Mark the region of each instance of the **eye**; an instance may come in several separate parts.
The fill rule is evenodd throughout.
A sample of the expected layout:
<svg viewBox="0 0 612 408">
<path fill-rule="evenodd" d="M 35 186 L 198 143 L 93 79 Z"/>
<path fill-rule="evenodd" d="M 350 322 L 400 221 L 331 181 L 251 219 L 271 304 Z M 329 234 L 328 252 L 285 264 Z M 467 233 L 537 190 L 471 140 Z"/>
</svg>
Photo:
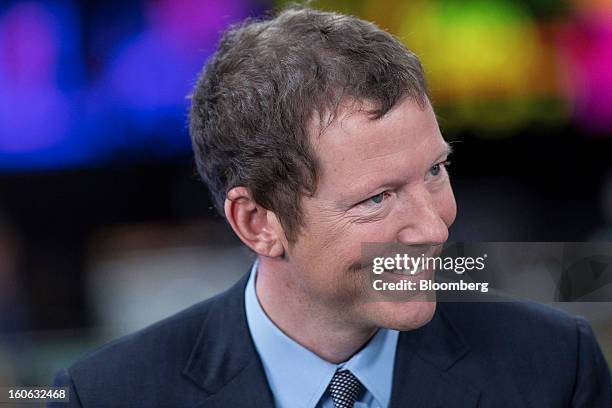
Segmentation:
<svg viewBox="0 0 612 408">
<path fill-rule="evenodd" d="M 434 177 L 439 175 L 443 167 L 450 165 L 450 161 L 446 160 L 448 161 L 441 162 L 436 164 L 430 168 L 429 173 Z"/>
<path fill-rule="evenodd" d="M 382 192 L 378 194 L 369 198 L 369 200 L 377 204 L 381 203 L 383 201 L 385 192 Z"/>
<path fill-rule="evenodd" d="M 359 203 L 358 205 L 376 205 L 381 204 L 389 195 L 389 191 L 385 191 L 370 197 L 367 199 Z"/>
</svg>

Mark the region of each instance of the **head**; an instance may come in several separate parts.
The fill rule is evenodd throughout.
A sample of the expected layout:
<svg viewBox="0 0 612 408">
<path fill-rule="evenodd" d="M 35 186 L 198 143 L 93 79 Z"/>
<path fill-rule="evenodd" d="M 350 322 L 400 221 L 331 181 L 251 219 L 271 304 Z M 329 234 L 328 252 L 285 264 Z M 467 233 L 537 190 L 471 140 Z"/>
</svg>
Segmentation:
<svg viewBox="0 0 612 408">
<path fill-rule="evenodd" d="M 372 303 L 364 292 L 369 279 L 358 267 L 363 242 L 397 242 L 419 245 L 439 244 L 447 240 L 448 228 L 455 218 L 455 202 L 444 165 L 449 150 L 441 135 L 427 93 L 422 67 L 417 58 L 392 36 L 372 24 L 353 17 L 303 8 L 290 8 L 271 20 L 245 23 L 226 32 L 217 51 L 203 71 L 192 97 L 190 128 L 198 170 L 211 191 L 215 204 L 244 243 L 260 256 L 261 263 L 277 273 L 275 279 L 295 297 L 336 313 L 346 323 L 410 329 L 421 325 L 430 319 L 436 306 L 430 302 Z"/>
</svg>

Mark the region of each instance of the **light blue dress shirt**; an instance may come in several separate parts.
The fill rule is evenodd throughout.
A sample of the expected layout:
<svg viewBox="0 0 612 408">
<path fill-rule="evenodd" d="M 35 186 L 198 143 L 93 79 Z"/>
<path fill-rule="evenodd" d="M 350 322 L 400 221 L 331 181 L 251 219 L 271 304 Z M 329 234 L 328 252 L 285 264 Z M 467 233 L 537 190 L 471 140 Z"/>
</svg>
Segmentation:
<svg viewBox="0 0 612 408">
<path fill-rule="evenodd" d="M 326 389 L 337 369 L 346 369 L 351 371 L 366 388 L 353 407 L 357 408 L 383 408 L 388 407 L 391 395 L 395 355 L 398 337 L 398 331 L 387 329 L 380 329 L 367 345 L 343 364 L 334 364 L 322 359 L 287 336 L 270 320 L 263 310 L 257 298 L 255 287 L 257 268 L 255 261 L 245 291 L 245 304 L 247 321 L 251 335 L 260 358 L 277 407 L 282 408 L 333 408 L 333 403 Z"/>
</svg>

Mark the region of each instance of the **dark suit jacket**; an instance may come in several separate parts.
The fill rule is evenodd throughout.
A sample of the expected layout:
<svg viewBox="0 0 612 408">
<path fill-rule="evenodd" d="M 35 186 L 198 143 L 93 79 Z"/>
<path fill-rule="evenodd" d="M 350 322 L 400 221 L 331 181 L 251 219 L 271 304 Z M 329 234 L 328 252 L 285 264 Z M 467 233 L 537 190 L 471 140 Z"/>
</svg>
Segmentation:
<svg viewBox="0 0 612 408">
<path fill-rule="evenodd" d="M 431 322 L 419 329 L 400 333 L 396 355 L 391 402 L 391 407 L 438 407 L 442 408 L 509 407 L 557 408 L 561 407 L 612 408 L 611 382 L 609 370 L 589 326 L 585 321 L 540 305 L 504 302 L 500 303 L 440 303 Z M 273 400 L 262 366 L 251 339 L 245 316 L 244 299 L 246 276 L 229 290 L 141 331 L 105 346 L 57 375 L 54 385 L 71 387 L 69 407 L 225 407 L 273 407 Z M 66 408 L 66 403 L 49 405 Z"/>
</svg>

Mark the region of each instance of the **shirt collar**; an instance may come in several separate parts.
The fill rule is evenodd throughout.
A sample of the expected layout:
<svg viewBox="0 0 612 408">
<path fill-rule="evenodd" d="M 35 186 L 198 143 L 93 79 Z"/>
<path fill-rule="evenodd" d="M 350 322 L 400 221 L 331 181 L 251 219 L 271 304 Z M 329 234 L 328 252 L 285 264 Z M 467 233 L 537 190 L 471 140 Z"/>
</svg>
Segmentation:
<svg viewBox="0 0 612 408">
<path fill-rule="evenodd" d="M 247 321 L 252 338 L 263 365 L 272 392 L 278 406 L 288 406 L 304 408 L 314 408 L 324 393 L 336 370 L 341 368 L 350 370 L 373 396 L 380 406 L 388 406 L 390 401 L 395 354 L 398 336 L 398 331 L 381 328 L 366 346 L 345 363 L 335 364 L 325 361 L 284 334 L 265 314 L 257 298 L 255 285 L 258 261 L 253 265 L 245 293 L 245 305 Z"/>
</svg>

